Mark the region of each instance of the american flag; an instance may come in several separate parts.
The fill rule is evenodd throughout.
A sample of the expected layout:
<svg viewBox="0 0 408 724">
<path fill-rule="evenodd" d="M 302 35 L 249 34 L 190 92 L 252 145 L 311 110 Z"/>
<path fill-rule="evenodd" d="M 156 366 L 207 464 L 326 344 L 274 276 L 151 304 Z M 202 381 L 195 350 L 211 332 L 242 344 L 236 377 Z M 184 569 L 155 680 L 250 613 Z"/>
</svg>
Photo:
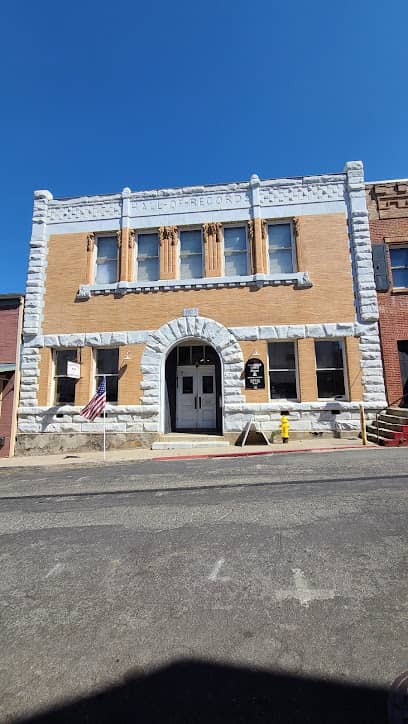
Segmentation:
<svg viewBox="0 0 408 724">
<path fill-rule="evenodd" d="M 97 390 L 95 394 L 85 407 L 80 411 L 80 415 L 92 421 L 97 417 L 104 411 L 106 404 L 106 379 L 104 376 L 98 386 Z"/>
</svg>

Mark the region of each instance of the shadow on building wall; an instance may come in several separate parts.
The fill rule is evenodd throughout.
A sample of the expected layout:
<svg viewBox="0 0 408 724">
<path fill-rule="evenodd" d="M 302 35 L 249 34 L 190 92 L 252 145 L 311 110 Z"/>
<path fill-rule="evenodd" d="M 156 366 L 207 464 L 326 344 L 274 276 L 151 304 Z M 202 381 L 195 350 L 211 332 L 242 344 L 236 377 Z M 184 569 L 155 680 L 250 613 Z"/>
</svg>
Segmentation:
<svg viewBox="0 0 408 724">
<path fill-rule="evenodd" d="M 294 674 L 256 670 L 198 661 L 180 661 L 145 675 L 139 673 L 126 678 L 123 683 L 30 718 L 18 721 L 27 724 L 63 724 L 74 722 L 78 724 L 132 723 L 137 724 L 242 724 L 267 722 L 277 724 L 387 724 L 387 690 L 383 689 L 298 676 Z"/>
</svg>

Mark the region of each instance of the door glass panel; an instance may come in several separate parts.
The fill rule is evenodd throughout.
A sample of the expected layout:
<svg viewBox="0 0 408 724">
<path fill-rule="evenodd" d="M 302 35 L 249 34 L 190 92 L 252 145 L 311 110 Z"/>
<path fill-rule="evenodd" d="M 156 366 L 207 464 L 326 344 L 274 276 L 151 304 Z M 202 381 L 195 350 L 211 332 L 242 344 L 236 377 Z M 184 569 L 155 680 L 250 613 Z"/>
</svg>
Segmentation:
<svg viewBox="0 0 408 724">
<path fill-rule="evenodd" d="M 183 377 L 183 394 L 192 394 L 193 392 L 193 377 L 191 376 L 185 376 L 187 377 Z"/>
<path fill-rule="evenodd" d="M 203 394 L 212 394 L 214 389 L 214 379 L 212 375 L 204 375 L 202 379 L 202 388 Z"/>
<path fill-rule="evenodd" d="M 190 354 L 190 350 L 191 350 L 190 346 L 183 346 L 178 348 L 178 364 L 181 365 L 191 364 Z"/>
<path fill-rule="evenodd" d="M 201 345 L 199 346 L 192 346 L 192 364 L 200 364 L 200 363 L 203 359 L 203 346 Z"/>
</svg>

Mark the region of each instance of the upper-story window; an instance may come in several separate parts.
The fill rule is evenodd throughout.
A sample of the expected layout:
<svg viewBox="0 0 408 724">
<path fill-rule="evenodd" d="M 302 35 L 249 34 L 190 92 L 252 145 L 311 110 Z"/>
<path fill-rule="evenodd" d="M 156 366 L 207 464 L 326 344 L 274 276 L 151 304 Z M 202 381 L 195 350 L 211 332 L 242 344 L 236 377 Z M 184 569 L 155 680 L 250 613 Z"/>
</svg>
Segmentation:
<svg viewBox="0 0 408 724">
<path fill-rule="evenodd" d="M 201 230 L 186 230 L 180 232 L 180 279 L 191 279 L 203 277 L 203 266 L 202 237 Z"/>
<path fill-rule="evenodd" d="M 269 273 L 292 273 L 294 270 L 294 262 L 292 234 L 292 227 L 290 223 L 277 223 L 268 225 L 268 246 L 269 268 Z"/>
<path fill-rule="evenodd" d="M 408 288 L 408 246 L 403 247 L 399 246 L 395 247 L 390 247 L 390 255 L 393 285 L 394 288 Z"/>
<path fill-rule="evenodd" d="M 118 245 L 116 236 L 98 236 L 96 242 L 96 259 L 95 282 L 99 284 L 107 284 L 116 282 L 118 278 Z"/>
<path fill-rule="evenodd" d="M 137 236 L 136 278 L 140 281 L 157 281 L 160 277 L 159 252 L 159 237 L 157 232 L 151 233 L 139 233 Z"/>
<path fill-rule="evenodd" d="M 248 260 L 247 237 L 247 231 L 245 226 L 228 227 L 223 228 L 224 244 L 224 272 L 226 276 L 244 276 L 248 274 Z"/>
</svg>

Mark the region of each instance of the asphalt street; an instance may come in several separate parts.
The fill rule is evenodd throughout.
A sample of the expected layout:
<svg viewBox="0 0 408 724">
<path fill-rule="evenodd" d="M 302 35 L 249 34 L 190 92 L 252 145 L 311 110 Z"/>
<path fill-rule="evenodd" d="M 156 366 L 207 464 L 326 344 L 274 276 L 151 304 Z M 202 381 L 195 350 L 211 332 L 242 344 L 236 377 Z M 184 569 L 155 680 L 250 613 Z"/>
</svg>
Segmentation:
<svg viewBox="0 0 408 724">
<path fill-rule="evenodd" d="M 0 721 L 61 722 L 271 722 L 285 723 L 386 722 L 387 693 L 392 680 L 408 667 L 408 609 L 407 556 L 408 484 L 407 449 L 376 449 L 209 460 L 130 463 L 100 466 L 0 470 Z"/>
</svg>

